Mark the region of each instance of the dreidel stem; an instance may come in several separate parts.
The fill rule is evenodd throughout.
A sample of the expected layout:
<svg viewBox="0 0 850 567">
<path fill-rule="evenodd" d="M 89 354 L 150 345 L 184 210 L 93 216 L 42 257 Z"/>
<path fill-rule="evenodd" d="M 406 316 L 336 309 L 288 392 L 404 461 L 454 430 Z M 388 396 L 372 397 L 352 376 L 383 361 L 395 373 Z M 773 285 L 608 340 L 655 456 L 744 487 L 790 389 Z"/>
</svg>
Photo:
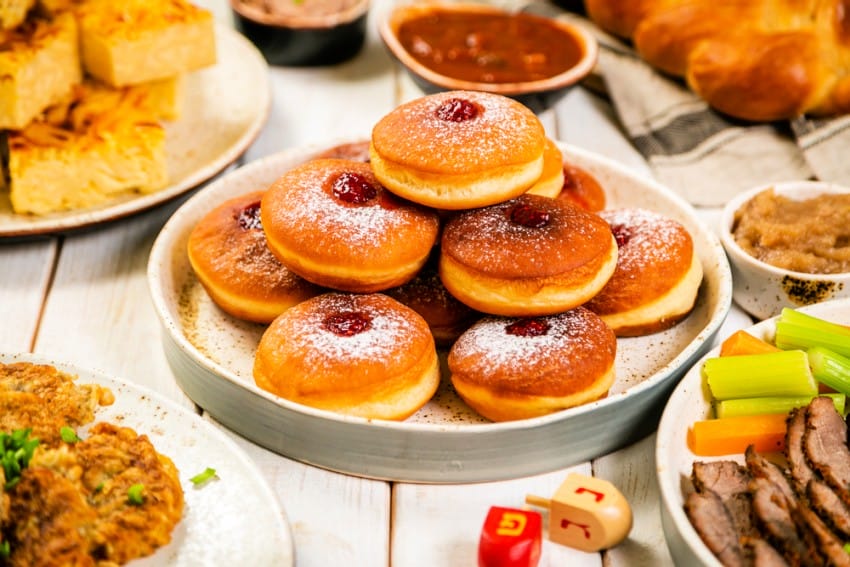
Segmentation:
<svg viewBox="0 0 850 567">
<path fill-rule="evenodd" d="M 546 498 L 532 494 L 528 494 L 525 498 L 525 502 L 530 505 L 542 508 L 549 509 L 551 508 L 551 499 Z"/>
</svg>

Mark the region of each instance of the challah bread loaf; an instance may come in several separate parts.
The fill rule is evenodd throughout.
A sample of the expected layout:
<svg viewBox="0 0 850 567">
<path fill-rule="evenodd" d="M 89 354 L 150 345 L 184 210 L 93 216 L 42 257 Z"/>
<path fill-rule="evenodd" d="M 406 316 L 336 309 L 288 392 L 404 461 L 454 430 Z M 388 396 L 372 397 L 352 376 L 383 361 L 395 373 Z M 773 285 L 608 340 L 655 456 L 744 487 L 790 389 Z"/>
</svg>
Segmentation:
<svg viewBox="0 0 850 567">
<path fill-rule="evenodd" d="M 850 112 L 850 0 L 642 0 L 629 4 L 628 10 L 616 0 L 586 0 L 588 13 L 603 29 L 631 39 L 642 58 L 662 72 L 684 78 L 689 86 L 711 106 L 722 112 L 744 120 L 767 121 L 793 118 L 802 114 L 825 116 Z M 618 15 L 619 21 L 607 20 Z"/>
</svg>

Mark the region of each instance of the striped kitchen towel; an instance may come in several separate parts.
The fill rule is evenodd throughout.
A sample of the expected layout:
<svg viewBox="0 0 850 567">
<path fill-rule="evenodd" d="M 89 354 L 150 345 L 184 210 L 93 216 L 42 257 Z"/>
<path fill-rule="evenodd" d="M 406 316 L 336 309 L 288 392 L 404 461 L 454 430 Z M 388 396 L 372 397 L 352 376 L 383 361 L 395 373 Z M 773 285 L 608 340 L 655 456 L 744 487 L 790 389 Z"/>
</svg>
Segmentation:
<svg viewBox="0 0 850 567">
<path fill-rule="evenodd" d="M 700 206 L 721 206 L 733 196 L 751 187 L 785 180 L 818 179 L 850 186 L 850 116 L 819 120 L 803 117 L 784 123 L 756 124 L 737 120 L 715 112 L 681 82 L 662 75 L 643 62 L 630 46 L 600 30 L 586 19 L 573 14 L 563 13 L 559 16 L 590 27 L 600 42 L 600 53 L 597 68 L 585 86 L 601 85 L 610 99 L 623 126 L 636 148 L 647 160 L 656 178 L 693 204 Z"/>
</svg>

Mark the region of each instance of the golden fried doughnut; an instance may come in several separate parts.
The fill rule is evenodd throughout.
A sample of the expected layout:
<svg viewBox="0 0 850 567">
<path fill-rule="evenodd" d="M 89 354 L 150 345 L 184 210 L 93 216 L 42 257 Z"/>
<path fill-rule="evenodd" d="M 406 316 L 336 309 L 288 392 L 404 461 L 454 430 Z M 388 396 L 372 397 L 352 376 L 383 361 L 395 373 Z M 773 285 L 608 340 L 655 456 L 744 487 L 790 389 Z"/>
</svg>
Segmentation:
<svg viewBox="0 0 850 567">
<path fill-rule="evenodd" d="M 686 228 L 678 222 L 653 211 L 632 208 L 601 211 L 599 215 L 609 223 L 619 248 L 617 267 L 613 275 L 601 292 L 586 304 L 588 308 L 600 315 L 618 336 L 636 336 L 652 333 L 671 327 L 686 316 L 694 306 L 703 274 L 702 265 L 694 249 L 692 238 Z"/>
<path fill-rule="evenodd" d="M 527 192 L 528 193 L 554 198 L 558 196 L 561 192 L 565 182 L 563 160 L 563 156 L 561 151 L 555 142 L 547 138 L 544 150 L 544 156 L 543 170 L 541 176 Z"/>
<path fill-rule="evenodd" d="M 575 165 L 567 163 L 563 167 L 564 178 L 562 187 L 556 198 L 591 212 L 598 212 L 604 209 L 606 205 L 606 198 L 604 190 L 596 178 L 585 170 Z"/>
<path fill-rule="evenodd" d="M 515 100 L 491 93 L 467 91 L 449 91 L 419 98 L 398 107 L 380 119 L 372 129 L 370 156 L 375 175 L 388 189 L 409 200 L 437 208 L 454 210 L 486 206 L 521 195 L 539 179 L 543 170 L 543 156 L 546 139 L 542 124 L 533 112 Z"/>
<path fill-rule="evenodd" d="M 260 388 L 297 403 L 344 414 L 376 419 L 401 420 L 413 414 L 433 396 L 439 383 L 439 369 L 434 341 L 427 324 L 416 312 L 384 294 L 347 294 L 334 292 L 315 297 L 288 310 L 272 323 L 264 333 L 257 349 L 253 371 L 254 379 Z"/>
<path fill-rule="evenodd" d="M 481 315 L 459 301 L 447 291 L 440 278 L 438 271 L 439 247 L 435 247 L 428 261 L 415 278 L 403 285 L 383 292 L 422 315 L 428 324 L 438 345 L 449 345 Z"/>
<path fill-rule="evenodd" d="M 599 399 L 607 394 L 615 378 L 616 337 L 600 318 L 582 306 L 563 313 L 540 318 L 513 318 L 487 317 L 476 323 L 455 342 L 448 355 L 448 365 L 453 386 L 464 401 L 483 416 L 493 421 L 504 421 L 536 417 Z"/>
<path fill-rule="evenodd" d="M 527 194 L 501 204 L 464 212 L 450 219 L 445 225 L 441 241 L 440 274 L 444 284 L 451 294 L 470 307 L 486 313 L 509 316 L 549 315 L 570 309 L 584 303 L 601 290 L 613 272 L 617 261 L 617 247 L 608 224 L 598 216 L 550 198 Z"/>
<path fill-rule="evenodd" d="M 272 184 L 262 199 L 261 216 L 269 247 L 282 264 L 305 279 L 319 285 L 351 292 L 374 292 L 400 285 L 412 279 L 425 262 L 437 238 L 439 227 L 439 220 L 435 211 L 404 201 L 383 188 L 373 174 L 369 164 L 342 159 L 316 159 L 290 169 Z"/>
<path fill-rule="evenodd" d="M 321 288 L 301 278 L 282 265 L 268 248 L 260 217 L 260 207 L 263 191 L 254 191 L 226 201 L 205 215 L 191 231 L 188 243 L 188 257 L 194 272 L 212 300 L 224 311 L 237 318 L 260 323 L 268 323 L 288 308 L 321 292 Z"/>
</svg>

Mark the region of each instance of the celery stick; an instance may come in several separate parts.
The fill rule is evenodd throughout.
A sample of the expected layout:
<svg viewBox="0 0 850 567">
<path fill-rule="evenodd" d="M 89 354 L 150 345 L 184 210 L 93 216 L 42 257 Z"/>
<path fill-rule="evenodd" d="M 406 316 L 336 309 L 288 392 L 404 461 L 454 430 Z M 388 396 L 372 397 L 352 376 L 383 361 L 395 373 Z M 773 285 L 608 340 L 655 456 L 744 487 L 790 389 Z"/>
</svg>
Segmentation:
<svg viewBox="0 0 850 567">
<path fill-rule="evenodd" d="M 704 362 L 703 372 L 715 401 L 735 398 L 813 396 L 817 394 L 817 385 L 810 370 L 806 353 L 800 350 L 790 350 L 763 354 L 710 358 Z"/>
<path fill-rule="evenodd" d="M 794 349 L 806 350 L 813 346 L 822 346 L 845 356 L 850 356 L 850 328 L 792 309 L 784 308 L 777 321 L 775 335 L 775 342 L 776 346 L 785 350 Z"/>
<path fill-rule="evenodd" d="M 814 398 L 810 396 L 796 396 L 794 397 L 767 397 L 730 399 L 717 402 L 715 409 L 717 418 L 733 417 L 747 415 L 789 413 L 793 408 L 802 407 L 808 404 Z M 818 395 L 832 398 L 837 411 L 844 416 L 845 404 L 845 393 L 827 393 Z"/>
<path fill-rule="evenodd" d="M 822 346 L 816 346 L 808 349 L 807 354 L 812 372 L 816 379 L 830 387 L 846 395 L 850 395 L 850 358 L 837 353 Z"/>
<path fill-rule="evenodd" d="M 796 325 L 810 327 L 823 330 L 829 332 L 833 332 L 850 336 L 850 327 L 835 323 L 803 312 L 788 308 L 783 308 L 778 320 L 785 322 L 792 323 Z"/>
<path fill-rule="evenodd" d="M 775 340 L 776 346 L 784 350 L 797 349 L 806 350 L 815 346 L 821 346 L 844 356 L 850 356 L 850 334 L 835 331 L 828 328 L 823 328 L 806 325 L 801 325 L 791 322 L 778 321 L 776 325 Z"/>
</svg>

